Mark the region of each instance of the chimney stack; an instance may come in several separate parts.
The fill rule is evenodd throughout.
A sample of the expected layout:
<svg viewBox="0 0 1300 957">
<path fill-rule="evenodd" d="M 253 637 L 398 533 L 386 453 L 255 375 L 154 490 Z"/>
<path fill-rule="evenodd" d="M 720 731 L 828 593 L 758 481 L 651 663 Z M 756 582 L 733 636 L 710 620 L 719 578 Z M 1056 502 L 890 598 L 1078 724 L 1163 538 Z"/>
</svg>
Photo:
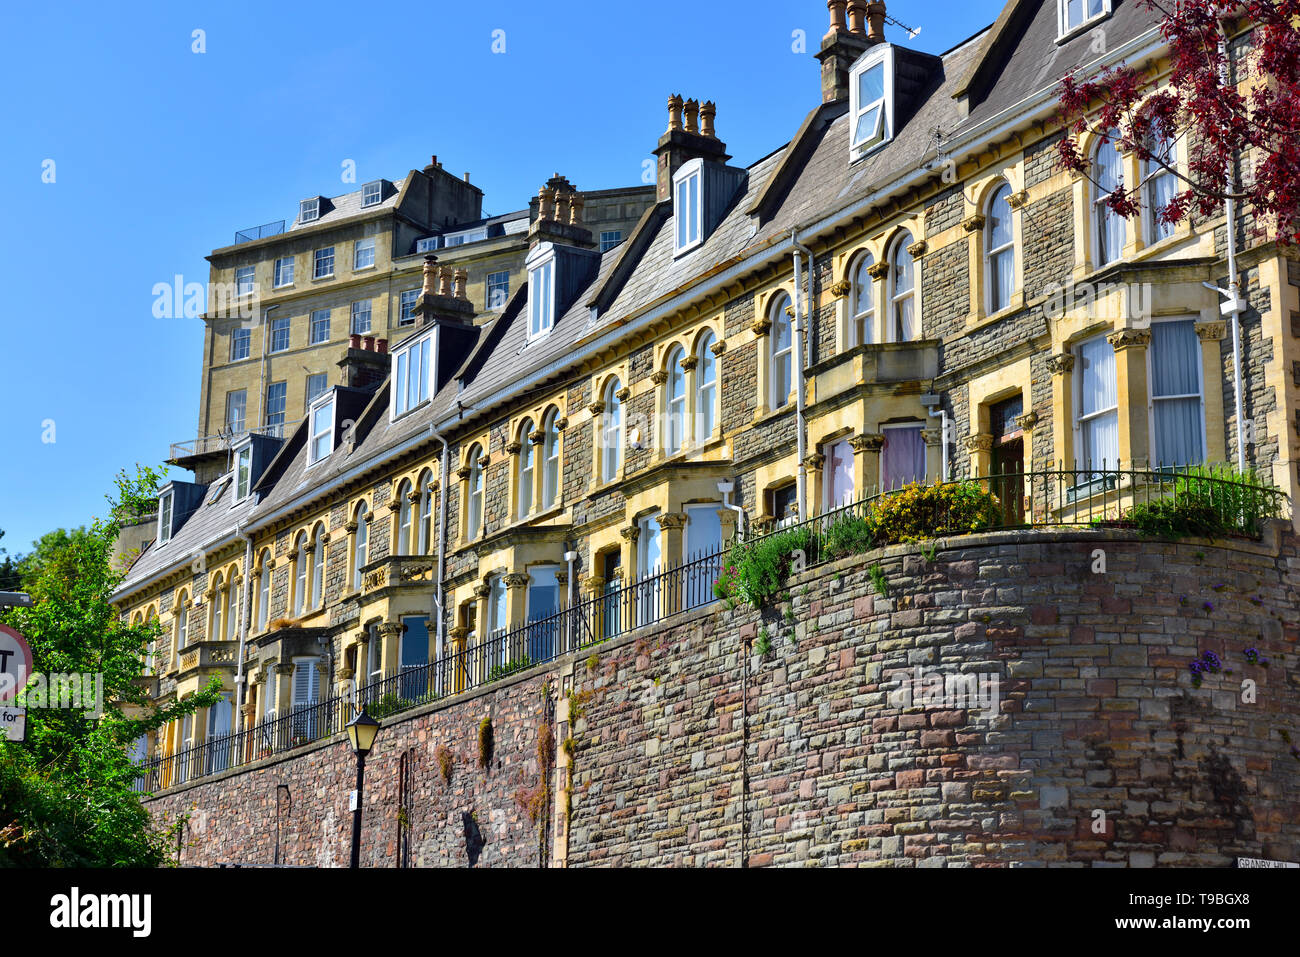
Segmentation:
<svg viewBox="0 0 1300 957">
<path fill-rule="evenodd" d="M 849 72 L 853 63 L 874 43 L 884 41 L 883 28 L 886 4 L 878 1 L 853 0 L 828 0 L 829 30 L 823 38 L 820 51 L 815 55 L 821 64 L 822 102 L 827 103 L 848 99 L 850 93 Z M 847 25 L 844 19 L 847 9 Z"/>
<path fill-rule="evenodd" d="M 671 200 L 673 177 L 683 164 L 697 158 L 726 163 L 731 158 L 726 152 L 726 144 L 718 139 L 715 129 L 716 105 L 712 100 L 702 103 L 694 98 L 683 101 L 681 95 L 675 94 L 668 98 L 668 129 L 661 137 L 654 152 L 658 159 L 656 202 Z"/>
<path fill-rule="evenodd" d="M 591 231 L 582 224 L 583 198 L 568 179 L 556 172 L 539 191 L 535 215 L 530 227 L 530 248 L 534 248 L 544 242 L 552 242 L 592 249 L 596 245 Z"/>
</svg>

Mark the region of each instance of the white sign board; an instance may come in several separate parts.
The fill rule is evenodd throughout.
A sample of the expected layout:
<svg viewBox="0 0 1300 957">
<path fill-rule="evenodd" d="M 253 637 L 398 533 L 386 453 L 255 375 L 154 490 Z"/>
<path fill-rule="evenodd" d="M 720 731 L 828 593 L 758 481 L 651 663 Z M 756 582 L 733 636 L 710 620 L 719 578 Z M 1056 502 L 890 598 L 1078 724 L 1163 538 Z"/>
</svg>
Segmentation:
<svg viewBox="0 0 1300 957">
<path fill-rule="evenodd" d="M 1236 865 L 1239 868 L 1300 868 L 1300 863 L 1276 861 L 1263 859 L 1243 858 L 1237 858 Z"/>
<path fill-rule="evenodd" d="M 32 672 L 32 656 L 27 642 L 17 631 L 6 625 L 0 625 L 0 730 L 3 741 L 25 741 L 25 708 L 14 705 L 15 696 L 25 685 Z"/>
<path fill-rule="evenodd" d="M 357 809 L 357 791 L 354 789 L 349 792 L 349 811 L 354 813 Z"/>
</svg>

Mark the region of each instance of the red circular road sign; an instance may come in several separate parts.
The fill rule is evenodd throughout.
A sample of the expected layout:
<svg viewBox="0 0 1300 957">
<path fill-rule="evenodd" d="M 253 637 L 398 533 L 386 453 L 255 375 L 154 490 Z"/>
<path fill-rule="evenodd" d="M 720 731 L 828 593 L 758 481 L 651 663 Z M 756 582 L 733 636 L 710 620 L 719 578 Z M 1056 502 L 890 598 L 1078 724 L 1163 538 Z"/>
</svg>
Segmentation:
<svg viewBox="0 0 1300 957">
<path fill-rule="evenodd" d="M 0 623 L 0 703 L 7 703 L 13 701 L 19 691 L 25 686 L 33 671 L 33 661 L 30 647 L 22 635 L 10 626 Z"/>
</svg>

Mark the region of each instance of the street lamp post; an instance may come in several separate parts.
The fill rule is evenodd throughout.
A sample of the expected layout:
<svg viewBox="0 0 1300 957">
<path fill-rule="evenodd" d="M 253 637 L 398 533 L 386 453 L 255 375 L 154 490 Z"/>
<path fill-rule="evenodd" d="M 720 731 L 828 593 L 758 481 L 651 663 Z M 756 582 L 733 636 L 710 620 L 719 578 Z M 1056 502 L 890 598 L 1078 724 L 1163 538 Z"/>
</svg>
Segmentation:
<svg viewBox="0 0 1300 957">
<path fill-rule="evenodd" d="M 350 868 L 359 868 L 361 828 L 361 818 L 363 802 L 364 767 L 366 758 L 372 748 L 380 726 L 378 722 L 367 713 L 363 704 L 361 712 L 345 728 L 357 758 L 356 805 L 353 814 L 351 853 Z"/>
</svg>

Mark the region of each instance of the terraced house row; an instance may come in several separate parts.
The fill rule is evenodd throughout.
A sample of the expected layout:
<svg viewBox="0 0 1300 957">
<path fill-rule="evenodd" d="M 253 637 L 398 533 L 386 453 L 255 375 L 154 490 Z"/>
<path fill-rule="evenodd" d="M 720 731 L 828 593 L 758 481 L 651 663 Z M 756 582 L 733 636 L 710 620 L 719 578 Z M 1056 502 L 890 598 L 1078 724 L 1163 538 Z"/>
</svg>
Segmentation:
<svg viewBox="0 0 1300 957">
<path fill-rule="evenodd" d="M 1223 216 L 1167 227 L 1153 214 L 1175 185 L 1105 140 L 1090 142 L 1098 184 L 1058 167 L 1057 79 L 1065 72 L 1127 61 L 1161 78 L 1166 64 L 1152 14 L 1133 0 L 1009 2 L 993 26 L 938 57 L 888 40 L 883 3 L 829 2 L 829 30 L 818 51 L 822 95 L 788 143 L 742 166 L 719 137 L 726 115 L 699 91 L 669 97 L 653 196 L 619 195 L 610 222 L 642 203 L 616 246 L 590 218 L 594 199 L 556 175 L 510 229 L 522 258 L 502 303 L 444 245 L 415 246 L 447 196 L 465 194 L 463 219 L 482 224 L 476 197 L 436 168 L 411 174 L 391 198 L 382 259 L 420 268 L 419 292 L 403 298 L 397 323 L 356 327 L 329 357 L 328 384 L 307 393 L 297 427 L 242 426 L 204 453 L 197 481 L 163 488 L 156 529 L 117 595 L 127 619 L 160 618 L 166 637 L 150 655 L 151 692 L 162 701 L 191 694 L 215 674 L 228 690 L 224 703 L 140 742 L 146 755 L 203 754 L 170 766 L 157 787 L 337 729 L 337 716 L 320 703 L 368 701 L 377 711 L 461 690 L 566 650 L 579 628 L 589 639 L 630 629 L 712 600 L 720 546 L 917 480 L 1026 473 L 1001 495 L 1016 521 L 1053 520 L 1062 511 L 1110 507 L 1134 490 L 1104 470 L 1232 461 L 1241 429 L 1247 461 L 1295 498 L 1300 376 L 1300 266 L 1271 238 L 1235 223 L 1243 305 L 1240 421 L 1230 325 L 1210 284 L 1226 287 L 1228 230 Z M 255 274 L 279 268 L 276 242 L 294 242 L 297 274 L 317 240 L 300 234 L 320 199 L 284 237 L 257 240 Z M 1126 221 L 1099 203 L 1106 184 L 1144 182 L 1145 214 Z M 364 234 L 365 199 L 334 200 L 335 230 Z M 210 319 L 206 349 L 222 357 L 243 332 Z M 289 343 L 311 336 L 312 308 L 287 308 Z M 240 268 L 240 244 L 212 254 L 214 280 Z M 205 357 L 205 410 L 227 374 Z M 401 220 L 419 182 L 426 213 L 416 227 Z M 1038 497 L 1034 477 L 1052 470 L 1065 493 Z M 237 755 L 197 748 L 241 731 Z M 1164 145 L 1183 164 L 1185 141 Z"/>
</svg>

